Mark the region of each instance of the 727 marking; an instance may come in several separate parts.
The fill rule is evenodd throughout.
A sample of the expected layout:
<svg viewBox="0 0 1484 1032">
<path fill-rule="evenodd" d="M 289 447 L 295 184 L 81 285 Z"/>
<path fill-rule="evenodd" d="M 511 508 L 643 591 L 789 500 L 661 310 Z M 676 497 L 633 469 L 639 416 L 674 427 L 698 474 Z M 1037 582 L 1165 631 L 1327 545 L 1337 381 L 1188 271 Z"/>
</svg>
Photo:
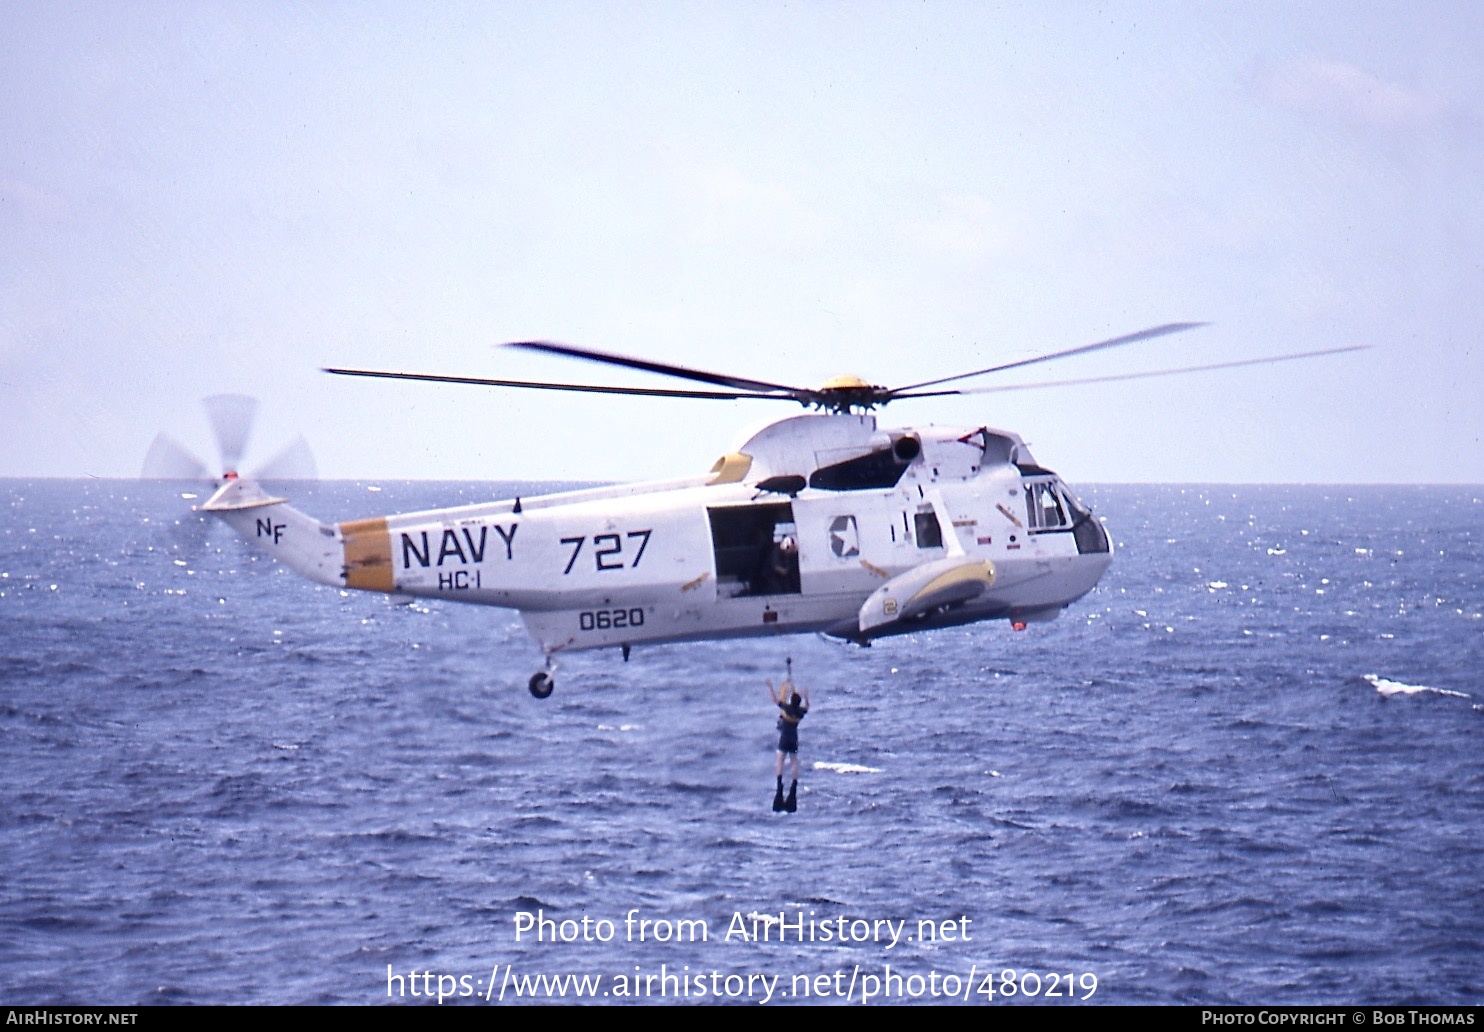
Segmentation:
<svg viewBox="0 0 1484 1032">
<path fill-rule="evenodd" d="M 616 532 L 593 535 L 595 570 L 602 571 L 638 568 L 652 533 L 652 528 L 627 532 L 622 536 Z M 586 536 L 560 538 L 560 544 L 574 546 L 563 572 L 565 576 L 570 574 L 587 540 Z M 624 540 L 639 538 L 639 545 L 632 561 L 626 564 L 622 558 Z"/>
</svg>

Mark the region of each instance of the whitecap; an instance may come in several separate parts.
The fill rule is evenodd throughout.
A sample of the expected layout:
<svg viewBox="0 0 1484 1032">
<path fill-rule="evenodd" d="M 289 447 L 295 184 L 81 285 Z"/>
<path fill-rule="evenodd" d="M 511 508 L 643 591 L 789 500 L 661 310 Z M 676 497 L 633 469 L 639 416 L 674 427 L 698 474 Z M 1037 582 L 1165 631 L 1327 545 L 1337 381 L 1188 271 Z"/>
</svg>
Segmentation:
<svg viewBox="0 0 1484 1032">
<path fill-rule="evenodd" d="M 817 770 L 828 770 L 840 774 L 854 774 L 879 773 L 881 769 L 857 764 L 836 762 L 814 761 L 813 768 Z"/>
<path fill-rule="evenodd" d="M 1387 679 L 1374 674 L 1367 674 L 1362 677 L 1385 697 L 1401 694 L 1412 695 L 1427 692 L 1468 699 L 1470 695 L 1455 691 L 1424 686 L 1412 685 Z"/>
</svg>

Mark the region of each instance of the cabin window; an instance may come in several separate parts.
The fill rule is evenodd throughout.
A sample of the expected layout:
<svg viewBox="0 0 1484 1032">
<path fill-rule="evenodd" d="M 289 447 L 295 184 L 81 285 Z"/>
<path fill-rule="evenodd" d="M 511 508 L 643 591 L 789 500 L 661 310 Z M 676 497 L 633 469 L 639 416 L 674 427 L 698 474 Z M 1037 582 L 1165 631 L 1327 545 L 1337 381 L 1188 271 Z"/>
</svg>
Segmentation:
<svg viewBox="0 0 1484 1032">
<path fill-rule="evenodd" d="M 938 548 L 943 546 L 942 530 L 935 511 L 929 509 L 915 514 L 914 520 L 917 545 L 919 549 Z"/>
</svg>

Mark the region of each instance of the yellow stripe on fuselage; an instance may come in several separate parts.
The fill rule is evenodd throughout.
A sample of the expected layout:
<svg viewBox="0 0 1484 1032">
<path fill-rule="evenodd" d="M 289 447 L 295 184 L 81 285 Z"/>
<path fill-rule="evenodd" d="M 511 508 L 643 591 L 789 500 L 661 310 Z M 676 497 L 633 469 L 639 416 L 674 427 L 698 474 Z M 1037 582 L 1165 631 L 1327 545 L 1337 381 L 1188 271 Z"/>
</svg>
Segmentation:
<svg viewBox="0 0 1484 1032">
<path fill-rule="evenodd" d="M 385 517 L 339 523 L 339 530 L 343 541 L 346 585 L 352 588 L 391 593 L 394 589 L 391 542 Z"/>
</svg>

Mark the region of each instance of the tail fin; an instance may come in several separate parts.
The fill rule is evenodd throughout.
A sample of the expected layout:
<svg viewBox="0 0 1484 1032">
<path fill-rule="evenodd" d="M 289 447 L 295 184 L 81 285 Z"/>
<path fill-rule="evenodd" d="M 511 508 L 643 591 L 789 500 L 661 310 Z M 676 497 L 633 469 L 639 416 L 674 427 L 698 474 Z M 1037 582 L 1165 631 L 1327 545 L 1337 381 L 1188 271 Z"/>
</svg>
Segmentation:
<svg viewBox="0 0 1484 1032">
<path fill-rule="evenodd" d="M 288 505 L 286 499 L 270 496 L 254 481 L 232 476 L 200 509 L 220 518 L 257 548 L 310 579 L 333 586 L 344 586 L 346 582 L 345 552 L 337 526 L 322 523 Z"/>
</svg>

